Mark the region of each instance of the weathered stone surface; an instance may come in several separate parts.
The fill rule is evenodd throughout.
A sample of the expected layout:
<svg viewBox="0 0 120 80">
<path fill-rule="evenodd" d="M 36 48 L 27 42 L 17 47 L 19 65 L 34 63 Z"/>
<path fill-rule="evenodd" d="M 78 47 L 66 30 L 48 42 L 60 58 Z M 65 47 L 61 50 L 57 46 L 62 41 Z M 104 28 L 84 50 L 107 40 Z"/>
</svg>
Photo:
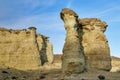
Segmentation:
<svg viewBox="0 0 120 80">
<path fill-rule="evenodd" d="M 52 64 L 54 59 L 53 52 L 53 47 L 51 43 L 49 42 L 48 37 L 38 34 L 37 35 L 37 40 L 38 44 L 41 57 L 42 64 L 46 63 L 46 62 L 51 64 L 51 62 Z"/>
<path fill-rule="evenodd" d="M 73 11 L 69 9 L 66 8 L 62 10 L 60 14 L 61 14 L 61 17 L 64 22 L 64 26 L 66 30 L 66 37 L 64 46 L 63 50 L 62 63 L 62 71 L 65 76 L 67 75 L 76 74 L 77 74 L 84 71 L 85 67 L 85 62 L 83 54 L 81 47 L 83 46 L 80 45 L 79 36 L 77 31 L 78 25 L 78 19 L 77 21 L 78 17 L 77 14 Z"/>
<path fill-rule="evenodd" d="M 94 69 L 100 69 L 108 71 L 111 69 L 111 62 L 110 51 L 109 47 L 108 42 L 104 33 L 106 29 L 107 25 L 106 23 L 97 18 L 90 18 L 78 19 L 78 15 L 73 11 L 65 8 L 65 9 L 62 10 L 61 15 L 62 20 L 63 18 L 65 28 L 67 32 L 66 39 L 63 50 L 63 60 L 62 58 L 63 63 L 62 68 L 66 68 L 62 71 L 65 72 L 65 70 L 71 72 L 71 73 L 75 71 L 70 71 L 71 67 L 73 69 L 75 69 L 75 66 L 71 66 L 73 65 L 73 63 L 69 64 L 71 62 L 77 60 L 78 62 L 82 62 L 82 69 L 79 64 L 79 68 L 81 69 L 81 71 L 85 68 L 88 70 L 93 68 Z M 71 65 L 69 69 L 68 64 Z M 85 56 L 85 60 L 84 62 L 84 58 Z M 79 42 L 78 40 L 79 38 Z M 83 53 L 82 51 L 83 49 Z M 83 54 L 84 52 L 84 56 Z M 81 54 L 78 54 L 79 53 Z"/>
<path fill-rule="evenodd" d="M 108 70 L 108 72 L 111 68 L 111 63 L 110 50 L 108 44 L 108 39 L 107 41 L 105 34 L 104 36 L 105 29 L 106 31 L 107 24 L 96 18 L 85 18 L 83 19 L 79 19 L 79 22 L 82 28 L 82 45 L 83 47 L 84 53 L 86 60 L 87 67 L 88 69 L 91 68 L 95 68 L 99 69 Z M 81 33 L 79 33 L 80 34 L 81 36 Z"/>
<path fill-rule="evenodd" d="M 50 43 L 48 39 L 46 41 L 47 46 L 46 49 L 46 53 L 48 61 L 48 63 L 53 63 L 54 58 L 53 51 L 53 47 L 51 43 Z"/>
<path fill-rule="evenodd" d="M 42 66 L 45 62 L 49 62 L 48 61 L 46 53 L 46 46 L 47 48 L 46 44 L 45 39 L 43 35 L 38 34 L 37 36 L 37 40 L 39 49 L 39 53 L 41 57 L 41 62 Z"/>
<path fill-rule="evenodd" d="M 42 54 L 40 52 L 43 47 L 42 45 L 43 41 L 44 43 L 42 35 L 38 34 L 36 34 L 36 28 L 32 27 L 31 28 L 30 26 L 29 31 L 28 31 L 24 29 L 25 30 L 12 30 L 1 28 L 0 29 L 0 66 L 11 67 L 12 67 L 23 70 L 24 68 L 24 70 L 29 69 L 35 69 L 42 65 L 42 61 L 41 57 L 45 57 L 46 56 L 41 56 Z M 46 41 L 47 44 L 50 43 Z M 51 48 L 49 45 L 48 48 Z M 36 35 L 41 35 L 39 36 Z M 44 54 L 46 54 L 45 52 Z M 48 52 L 47 54 L 49 54 Z M 51 56 L 51 53 L 50 54 Z"/>
<path fill-rule="evenodd" d="M 36 42 L 35 37 L 36 31 L 35 33 L 35 28 L 30 28 L 30 31 L 26 33 L 26 31 L 24 30 L 15 30 L 17 31 L 11 30 L 6 30 L 0 31 L 0 65 L 2 65 L 10 67 L 22 68 L 26 69 L 26 68 L 30 69 L 31 68 L 35 68 L 41 65 L 41 63 L 39 53 Z"/>
</svg>

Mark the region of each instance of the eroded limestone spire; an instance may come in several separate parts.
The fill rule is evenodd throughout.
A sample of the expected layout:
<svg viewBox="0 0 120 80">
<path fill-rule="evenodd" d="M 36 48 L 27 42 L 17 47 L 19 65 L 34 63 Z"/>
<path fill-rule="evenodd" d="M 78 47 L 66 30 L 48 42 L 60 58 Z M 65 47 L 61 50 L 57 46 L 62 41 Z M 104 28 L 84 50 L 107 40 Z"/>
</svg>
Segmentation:
<svg viewBox="0 0 120 80">
<path fill-rule="evenodd" d="M 68 76 L 72 74 L 77 74 L 84 71 L 85 67 L 85 62 L 82 49 L 81 48 L 82 46 L 80 45 L 79 36 L 77 31 L 78 25 L 79 24 L 78 21 L 78 15 L 73 11 L 67 8 L 66 8 L 62 10 L 60 14 L 61 16 L 61 18 L 64 22 L 64 26 L 66 30 L 66 36 L 65 43 L 63 49 L 62 64 L 62 71 L 64 75 L 64 76 Z"/>
</svg>

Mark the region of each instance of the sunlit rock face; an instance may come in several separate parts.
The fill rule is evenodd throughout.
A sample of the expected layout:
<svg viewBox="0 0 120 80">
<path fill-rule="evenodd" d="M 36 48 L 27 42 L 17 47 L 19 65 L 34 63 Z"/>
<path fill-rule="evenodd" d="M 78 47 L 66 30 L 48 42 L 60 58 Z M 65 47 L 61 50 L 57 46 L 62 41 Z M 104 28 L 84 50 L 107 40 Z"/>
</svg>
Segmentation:
<svg viewBox="0 0 120 80">
<path fill-rule="evenodd" d="M 40 34 L 37 34 L 37 41 L 38 45 L 41 58 L 41 63 L 43 66 L 45 62 L 46 63 L 52 64 L 54 59 L 53 52 L 53 47 L 51 43 L 49 42 L 48 37 L 45 36 Z"/>
<path fill-rule="evenodd" d="M 60 14 L 61 15 L 61 19 L 64 21 L 64 25 L 66 32 L 66 37 L 63 49 L 62 64 L 62 71 L 64 75 L 66 75 L 77 74 L 84 71 L 85 67 L 85 60 L 83 55 L 82 46 L 80 45 L 79 36 L 77 30 L 77 29 L 79 25 L 78 19 L 78 15 L 73 11 L 69 9 L 66 8 L 62 10 Z"/>
<path fill-rule="evenodd" d="M 97 18 L 87 18 L 79 19 L 77 14 L 73 11 L 69 9 L 66 8 L 62 10 L 61 14 L 61 18 L 64 22 L 64 26 L 66 30 L 66 37 L 63 49 L 62 64 L 62 69 L 63 73 L 72 73 L 70 74 L 77 72 L 81 72 L 87 70 L 93 69 L 109 71 L 111 70 L 111 64 L 110 49 L 108 44 L 108 40 L 107 40 L 105 35 L 104 33 L 106 30 L 107 25 L 106 22 L 104 22 Z M 79 64 L 80 62 L 80 66 Z"/>
<path fill-rule="evenodd" d="M 86 63 L 87 65 L 86 66 L 88 69 L 93 68 L 105 70 L 108 70 L 108 72 L 111 68 L 111 62 L 110 51 L 108 43 L 108 39 L 107 41 L 105 34 L 104 36 L 105 29 L 106 31 L 107 24 L 104 22 L 96 18 L 86 18 L 82 19 L 79 19 L 79 24 L 80 24 L 82 28 L 82 44 L 84 52 Z M 79 33 L 80 34 L 81 36 L 81 33 Z M 80 40 L 81 42 L 81 39 Z"/>
<path fill-rule="evenodd" d="M 53 51 L 53 47 L 52 43 L 49 42 L 48 37 L 46 40 L 47 47 L 46 48 L 46 54 L 48 61 L 49 64 L 52 64 L 54 59 Z"/>
<path fill-rule="evenodd" d="M 41 65 L 42 67 L 42 62 L 48 62 L 52 63 L 52 61 L 48 61 L 50 59 L 46 59 L 48 60 L 46 61 L 42 61 L 42 57 L 46 57 L 48 58 L 48 56 L 40 56 L 42 55 L 41 50 L 43 47 L 42 45 L 50 43 L 47 40 L 45 44 L 44 42 L 43 39 L 44 38 L 46 37 L 41 37 L 44 35 L 36 36 L 39 34 L 36 34 L 36 28 L 34 27 L 30 27 L 29 30 L 24 30 L 26 29 L 20 30 L 12 30 L 8 29 L 0 28 L 0 66 L 8 67 L 12 67 L 17 69 L 26 70 L 35 69 L 40 67 Z M 49 46 L 44 47 L 46 48 L 50 48 L 51 46 L 47 45 Z M 43 54 L 46 54 L 46 52 L 48 51 L 46 50 Z M 51 55 L 52 53 L 52 51 L 49 53 L 47 53 Z M 49 49 L 51 50 L 53 49 Z"/>
</svg>

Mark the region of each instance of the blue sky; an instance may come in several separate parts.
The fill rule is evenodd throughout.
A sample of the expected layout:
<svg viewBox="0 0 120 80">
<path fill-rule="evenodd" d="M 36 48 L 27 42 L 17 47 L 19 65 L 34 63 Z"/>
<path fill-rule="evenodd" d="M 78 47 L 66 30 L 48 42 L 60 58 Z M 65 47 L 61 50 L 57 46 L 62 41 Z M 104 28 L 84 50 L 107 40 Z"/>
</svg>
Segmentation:
<svg viewBox="0 0 120 80">
<path fill-rule="evenodd" d="M 99 18 L 103 21 L 106 21 L 108 25 L 107 29 L 105 33 L 107 38 L 108 38 L 109 44 L 111 51 L 111 55 L 120 57 L 120 16 L 120 4 L 119 6 L 120 0 L 0 0 L 0 27 L 4 27 L 14 29 L 20 29 L 27 28 L 30 26 L 34 26 L 37 28 L 37 32 L 45 35 L 50 37 L 50 41 L 52 42 L 54 49 L 54 53 L 62 53 L 62 50 L 65 38 L 65 34 L 64 24 L 60 18 L 60 16 L 59 14 L 62 9 L 68 7 L 66 8 L 70 8 L 76 12 L 79 16 L 79 18 Z"/>
</svg>

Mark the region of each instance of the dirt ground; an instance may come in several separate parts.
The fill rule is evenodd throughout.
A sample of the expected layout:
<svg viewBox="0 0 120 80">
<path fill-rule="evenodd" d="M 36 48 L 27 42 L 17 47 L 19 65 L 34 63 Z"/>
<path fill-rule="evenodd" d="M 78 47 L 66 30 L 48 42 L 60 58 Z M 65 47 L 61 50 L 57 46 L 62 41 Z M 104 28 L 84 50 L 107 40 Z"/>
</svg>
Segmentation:
<svg viewBox="0 0 120 80">
<path fill-rule="evenodd" d="M 60 69 L 48 70 L 44 71 L 46 70 L 42 71 L 41 70 L 27 71 L 22 71 L 14 69 L 1 69 L 0 72 L 0 80 L 63 80 L 62 78 L 61 77 L 61 73 L 62 73 Z M 66 77 L 64 80 L 99 80 L 98 76 L 102 75 L 103 76 L 105 77 L 105 80 L 120 80 L 120 72 L 113 72 L 97 71 L 91 71 L 89 72 L 85 72 L 78 75 L 74 75 L 69 77 Z"/>
<path fill-rule="evenodd" d="M 57 58 L 54 58 L 58 60 L 54 61 L 54 64 L 50 65 L 46 64 L 48 65 L 46 65 L 42 68 L 35 70 L 31 70 L 25 71 L 19 70 L 12 68 L 0 68 L 0 80 L 115 80 L 120 80 L 120 59 L 115 57 L 113 58 L 112 59 L 112 64 L 113 68 L 111 69 L 114 70 L 110 72 L 97 70 L 89 70 L 89 72 L 86 71 L 86 72 L 78 74 L 79 75 L 73 75 L 69 77 L 65 77 L 64 79 L 62 77 L 61 65 L 61 61 L 59 60 L 60 58 L 58 55 Z M 99 79 L 99 77 L 106 78 L 104 79 Z M 117 66 L 117 70 L 115 69 Z"/>
</svg>

